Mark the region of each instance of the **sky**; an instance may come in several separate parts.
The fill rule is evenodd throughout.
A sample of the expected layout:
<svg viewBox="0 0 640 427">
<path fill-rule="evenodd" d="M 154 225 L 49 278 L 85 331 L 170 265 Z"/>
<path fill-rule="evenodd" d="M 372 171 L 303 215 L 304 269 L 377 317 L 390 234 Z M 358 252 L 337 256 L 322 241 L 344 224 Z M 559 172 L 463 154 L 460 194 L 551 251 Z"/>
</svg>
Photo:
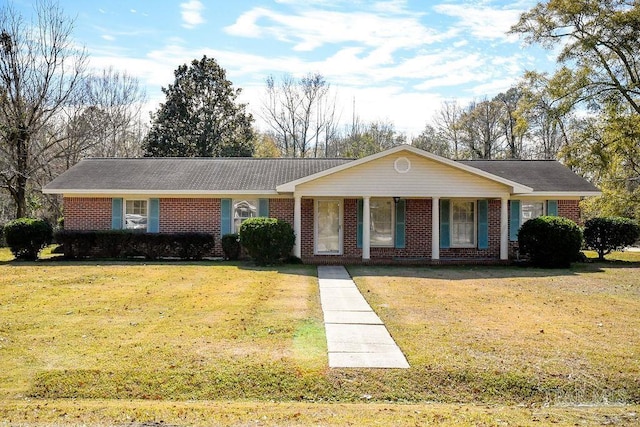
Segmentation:
<svg viewBox="0 0 640 427">
<path fill-rule="evenodd" d="M 98 69 L 113 67 L 136 77 L 147 90 L 148 110 L 155 110 L 165 98 L 160 89 L 174 82 L 174 69 L 204 55 L 215 58 L 235 87 L 243 89 L 240 100 L 246 103 L 261 130 L 268 128 L 261 118 L 266 79 L 270 74 L 277 80 L 286 73 L 298 78 L 312 72 L 322 74 L 333 89 L 342 123 L 351 123 L 354 110 L 362 122 L 381 121 L 393 123 L 397 131 L 416 137 L 446 101 L 454 99 L 461 104 L 492 97 L 514 85 L 526 70 L 553 71 L 555 61 L 552 54 L 537 47 L 525 46 L 517 35 L 506 34 L 522 13 L 536 5 L 534 0 L 498 1 L 484 0 L 440 1 L 396 0 L 174 0 L 58 0 L 66 15 L 75 19 L 74 40 L 88 49 L 91 67 Z M 17 9 L 28 16 L 33 12 L 32 0 L 12 0 Z"/>
</svg>

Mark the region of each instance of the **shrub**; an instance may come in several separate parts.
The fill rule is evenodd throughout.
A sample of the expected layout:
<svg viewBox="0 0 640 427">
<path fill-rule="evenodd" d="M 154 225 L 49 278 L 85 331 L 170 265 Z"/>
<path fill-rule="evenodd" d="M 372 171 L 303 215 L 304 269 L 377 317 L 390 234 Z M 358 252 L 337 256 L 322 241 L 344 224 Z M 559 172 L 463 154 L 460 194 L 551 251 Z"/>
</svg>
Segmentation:
<svg viewBox="0 0 640 427">
<path fill-rule="evenodd" d="M 518 233 L 518 242 L 520 251 L 529 257 L 533 265 L 551 268 L 562 268 L 567 267 L 579 258 L 582 241 L 582 231 L 574 222 L 566 218 L 554 216 L 542 216 L 523 223 Z"/>
<path fill-rule="evenodd" d="M 238 260 L 240 256 L 241 250 L 241 246 L 238 234 L 232 233 L 230 234 L 226 234 L 222 236 L 221 243 L 224 256 L 225 260 Z"/>
<path fill-rule="evenodd" d="M 26 218 L 21 218 L 8 222 L 4 227 L 4 233 L 6 242 L 16 259 L 33 261 L 37 259 L 40 251 L 52 241 L 53 233 L 52 227 L 45 221 L 40 219 Z"/>
<path fill-rule="evenodd" d="M 615 250 L 620 250 L 635 243 L 640 237 L 640 226 L 634 221 L 628 218 L 616 217 L 598 217 L 586 221 L 584 232 L 585 243 L 587 248 L 597 251 L 600 260 L 604 260 L 604 256 Z"/>
<path fill-rule="evenodd" d="M 268 218 L 259 217 L 247 219 L 243 222 L 240 228 L 240 243 L 246 249 L 248 253 L 258 265 L 263 265 L 276 263 L 288 257 L 292 251 L 295 240 L 295 236 L 292 228 L 290 224 L 284 221 L 273 218 Z"/>
<path fill-rule="evenodd" d="M 206 233 L 141 233 L 122 230 L 92 231 L 63 231 L 56 233 L 56 239 L 64 248 L 65 258 L 83 258 L 87 257 L 108 258 L 123 258 L 143 256 L 147 259 L 156 259 L 164 257 L 177 257 L 183 259 L 189 259 L 198 260 L 212 253 L 215 246 L 214 235 Z"/>
</svg>

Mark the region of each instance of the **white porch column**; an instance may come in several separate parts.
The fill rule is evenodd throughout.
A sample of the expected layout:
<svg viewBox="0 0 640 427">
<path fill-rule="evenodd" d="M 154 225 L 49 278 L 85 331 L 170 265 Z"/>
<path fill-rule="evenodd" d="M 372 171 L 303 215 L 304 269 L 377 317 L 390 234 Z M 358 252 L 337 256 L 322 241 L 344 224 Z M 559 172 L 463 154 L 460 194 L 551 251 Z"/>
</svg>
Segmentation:
<svg viewBox="0 0 640 427">
<path fill-rule="evenodd" d="M 501 200 L 501 209 L 500 232 L 500 260 L 508 260 L 509 229 L 508 228 L 508 198 L 503 197 Z"/>
<path fill-rule="evenodd" d="M 299 258 L 301 257 L 301 196 L 296 195 L 294 198 L 294 221 L 293 227 L 295 235 L 295 242 L 293 251 L 295 256 Z"/>
<path fill-rule="evenodd" d="M 362 248 L 362 256 L 363 260 L 370 260 L 370 196 L 363 197 L 363 213 Z"/>
<path fill-rule="evenodd" d="M 440 235 L 439 231 L 440 227 L 439 208 L 439 197 L 432 197 L 432 249 L 431 260 L 439 260 L 439 253 Z"/>
</svg>

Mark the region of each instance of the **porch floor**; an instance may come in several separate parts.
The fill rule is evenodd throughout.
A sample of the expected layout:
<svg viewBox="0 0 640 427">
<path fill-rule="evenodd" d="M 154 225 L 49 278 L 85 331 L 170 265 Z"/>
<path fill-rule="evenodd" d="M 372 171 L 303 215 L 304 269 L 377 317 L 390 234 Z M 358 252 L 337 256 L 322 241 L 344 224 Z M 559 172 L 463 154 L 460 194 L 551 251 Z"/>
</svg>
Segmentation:
<svg viewBox="0 0 640 427">
<path fill-rule="evenodd" d="M 321 301 L 324 318 L 328 350 L 329 367 L 334 368 L 410 368 L 406 358 L 391 336 L 383 323 L 368 304 L 343 266 L 318 266 L 318 275 Z"/>
</svg>

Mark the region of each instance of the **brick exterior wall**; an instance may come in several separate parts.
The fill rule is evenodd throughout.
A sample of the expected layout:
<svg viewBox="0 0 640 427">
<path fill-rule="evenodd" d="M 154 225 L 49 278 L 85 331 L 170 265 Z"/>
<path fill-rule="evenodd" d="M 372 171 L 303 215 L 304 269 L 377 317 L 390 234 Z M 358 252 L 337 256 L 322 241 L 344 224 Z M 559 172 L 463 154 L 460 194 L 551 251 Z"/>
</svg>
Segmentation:
<svg viewBox="0 0 640 427">
<path fill-rule="evenodd" d="M 275 218 L 282 220 L 287 222 L 293 226 L 294 220 L 294 207 L 295 203 L 294 199 L 269 199 L 269 216 Z"/>
<path fill-rule="evenodd" d="M 69 230 L 89 231 L 96 230 L 106 230 L 111 229 L 112 207 L 112 198 L 68 197 L 63 200 L 64 206 L 64 214 L 65 228 Z"/>
<path fill-rule="evenodd" d="M 407 261 L 430 261 L 432 240 L 431 217 L 432 199 L 407 199 L 405 215 L 405 249 L 371 247 L 370 251 L 372 262 Z M 162 198 L 160 202 L 160 232 L 166 233 L 177 232 L 204 232 L 213 233 L 219 241 L 220 229 L 220 199 L 198 198 Z M 344 199 L 343 204 L 343 256 L 314 255 L 314 200 L 305 198 L 301 202 L 301 226 L 301 256 L 306 262 L 319 263 L 362 262 L 362 249 L 357 247 L 357 199 Z M 69 230 L 107 230 L 111 228 L 112 198 L 68 197 L 64 199 L 65 228 Z M 500 200 L 489 200 L 489 248 L 482 250 L 475 248 L 458 248 L 440 249 L 440 257 L 443 263 L 448 260 L 498 260 L 500 252 Z M 269 215 L 288 222 L 293 225 L 294 207 L 294 199 L 273 199 L 269 200 Z M 558 214 L 581 224 L 579 200 L 559 200 L 558 205 Z M 510 256 L 516 257 L 517 242 L 509 242 Z M 221 248 L 218 243 L 214 255 L 222 255 Z"/>
<path fill-rule="evenodd" d="M 569 219 L 575 222 L 579 225 L 584 225 L 583 221 L 579 207 L 579 200 L 558 200 L 558 215 Z"/>
<path fill-rule="evenodd" d="M 196 198 L 164 198 L 159 201 L 160 210 L 159 217 L 160 233 L 196 232 L 211 233 L 219 237 L 220 233 L 220 218 L 221 212 L 220 199 Z"/>
</svg>

